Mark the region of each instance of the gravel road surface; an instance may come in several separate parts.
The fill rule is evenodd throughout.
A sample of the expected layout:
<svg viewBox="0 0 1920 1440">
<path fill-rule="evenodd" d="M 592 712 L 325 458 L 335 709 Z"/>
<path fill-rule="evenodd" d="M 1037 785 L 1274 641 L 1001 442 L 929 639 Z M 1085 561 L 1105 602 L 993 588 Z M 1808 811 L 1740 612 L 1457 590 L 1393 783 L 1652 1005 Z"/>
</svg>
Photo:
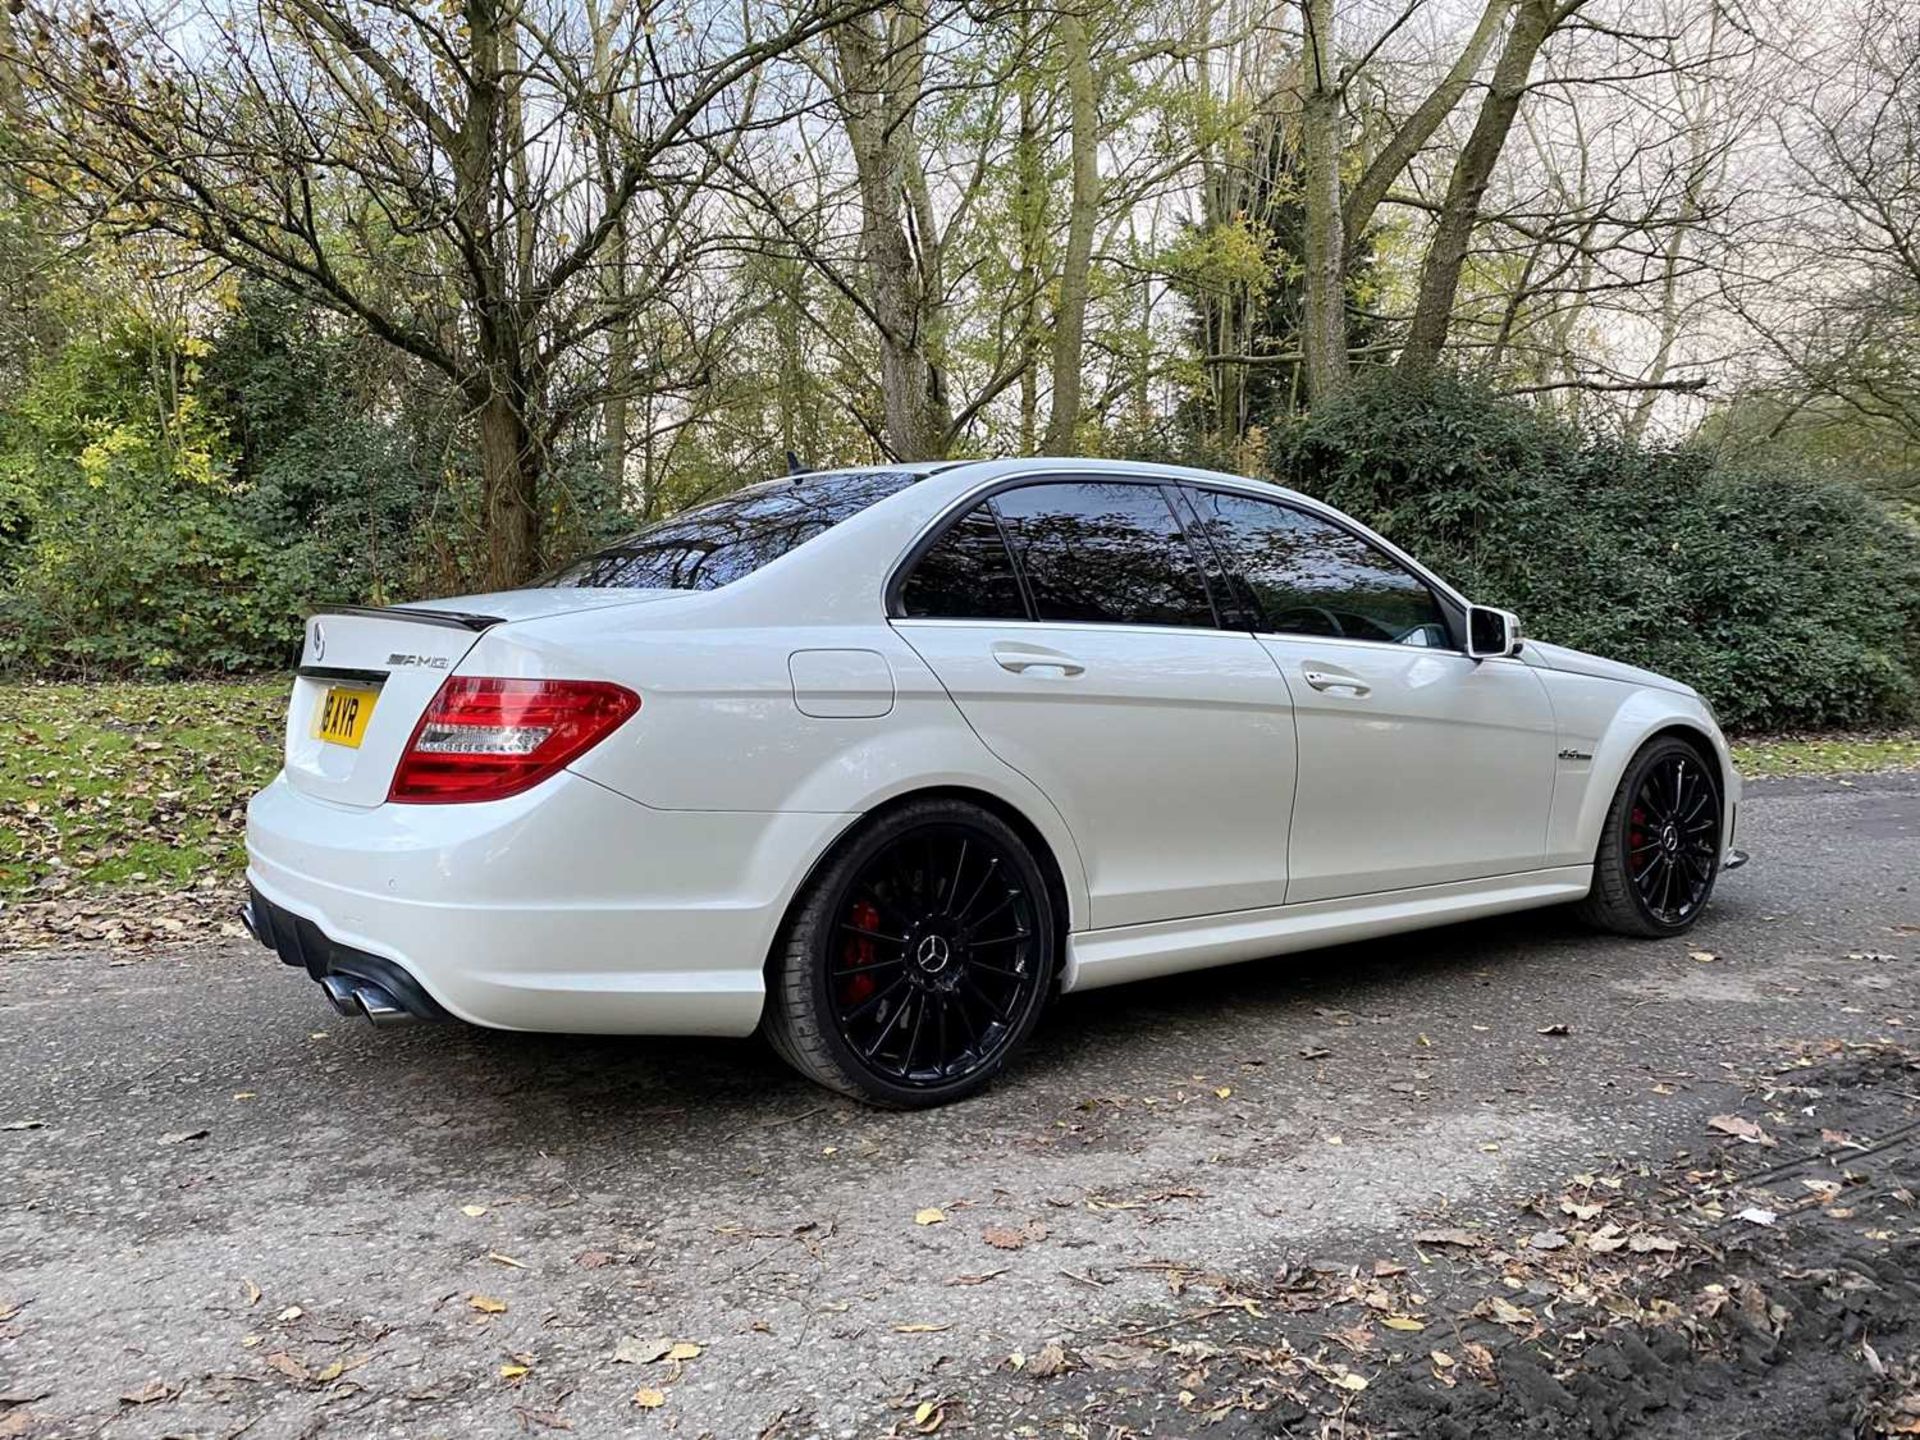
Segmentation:
<svg viewBox="0 0 1920 1440">
<path fill-rule="evenodd" d="M 1741 827 L 1754 864 L 1725 879 L 1709 915 L 1684 942 L 1622 942 L 1548 911 L 1066 999 L 1045 1019 L 1026 1060 L 985 1098 L 937 1113 L 883 1115 L 823 1094 L 786 1073 L 758 1044 L 517 1036 L 449 1026 L 378 1032 L 332 1015 L 313 986 L 246 941 L 134 954 L 19 952 L 0 958 L 0 1436 L 592 1436 L 1173 1435 L 1446 1432 L 1509 1425 L 1599 1434 L 1623 1424 L 1620 1394 L 1680 1435 L 1811 1433 L 1896 1423 L 1908 1382 L 1904 1337 L 1915 1218 L 1899 1138 L 1920 1114 L 1920 1081 L 1904 1051 L 1920 983 L 1920 776 L 1754 784 Z M 1895 1271 L 1831 1293 L 1880 1297 L 1803 1342 L 1751 1268 L 1707 1286 L 1728 1259 L 1734 1172 L 1791 1190 L 1753 1231 L 1790 1259 L 1797 1236 Z M 1688 1384 L 1649 1385 L 1574 1312 L 1621 1295 L 1608 1345 L 1672 1346 L 1660 1374 L 1725 1354 L 1722 1308 L 1774 1347 Z M 1627 1376 L 1600 1400 L 1568 1406 L 1581 1362 Z M 1603 1274 L 1610 1213 L 1629 1255 L 1650 1270 Z M 1876 1203 L 1845 1204 L 1821 1185 L 1866 1187 Z"/>
</svg>

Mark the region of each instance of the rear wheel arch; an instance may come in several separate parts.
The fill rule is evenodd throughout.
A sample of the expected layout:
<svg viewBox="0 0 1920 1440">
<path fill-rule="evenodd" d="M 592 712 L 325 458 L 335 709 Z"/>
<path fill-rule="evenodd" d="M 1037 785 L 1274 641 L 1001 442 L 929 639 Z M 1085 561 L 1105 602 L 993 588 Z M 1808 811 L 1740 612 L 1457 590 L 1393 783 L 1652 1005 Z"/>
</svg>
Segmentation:
<svg viewBox="0 0 1920 1440">
<path fill-rule="evenodd" d="M 771 980 L 773 968 L 783 953 L 786 939 L 794 914 L 805 901 L 819 876 L 865 831 L 896 811 L 918 802 L 948 800 L 970 804 L 996 816 L 1010 827 L 1028 848 L 1046 881 L 1062 954 L 1055 957 L 1054 983 L 1057 987 L 1064 970 L 1064 948 L 1073 917 L 1073 904 L 1061 858 L 1042 830 L 1019 807 L 991 792 L 964 785 L 941 785 L 913 789 L 891 797 L 851 821 L 817 855 L 789 897 L 786 908 L 763 961 L 763 971 Z"/>
</svg>

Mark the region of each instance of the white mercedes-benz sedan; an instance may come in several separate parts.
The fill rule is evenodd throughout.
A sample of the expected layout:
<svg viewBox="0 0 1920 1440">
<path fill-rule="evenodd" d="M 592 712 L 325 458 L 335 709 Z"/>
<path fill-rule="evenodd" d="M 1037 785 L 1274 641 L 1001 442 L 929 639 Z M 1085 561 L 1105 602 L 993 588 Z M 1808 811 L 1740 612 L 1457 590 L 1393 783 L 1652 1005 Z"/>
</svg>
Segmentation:
<svg viewBox="0 0 1920 1440">
<path fill-rule="evenodd" d="M 248 809 L 248 928 L 321 985 L 336 1009 L 384 1023 L 442 1017 L 519 1030 L 744 1036 L 761 1029 L 789 1062 L 824 1085 L 886 1105 L 932 1105 L 974 1092 L 1006 1065 L 1054 994 L 1567 901 L 1608 929 L 1655 938 L 1687 930 L 1729 866 L 1740 785 L 1711 709 L 1691 688 L 1657 674 L 1527 638 L 1509 613 L 1475 605 L 1390 542 L 1312 498 L 1230 475 L 1107 461 L 1022 459 L 807 473 L 752 486 L 657 523 L 525 590 L 312 617 L 290 704 L 283 770 Z"/>
</svg>

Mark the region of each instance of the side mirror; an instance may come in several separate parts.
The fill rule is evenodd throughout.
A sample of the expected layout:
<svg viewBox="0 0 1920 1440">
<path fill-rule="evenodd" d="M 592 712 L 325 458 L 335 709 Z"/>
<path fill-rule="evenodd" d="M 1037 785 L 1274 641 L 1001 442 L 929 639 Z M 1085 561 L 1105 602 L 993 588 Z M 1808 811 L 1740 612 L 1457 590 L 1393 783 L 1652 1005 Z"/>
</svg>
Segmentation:
<svg viewBox="0 0 1920 1440">
<path fill-rule="evenodd" d="M 1467 655 L 1476 660 L 1517 655 L 1521 649 L 1522 633 L 1519 618 L 1509 611 L 1478 605 L 1469 605 L 1467 617 L 1468 642 Z"/>
</svg>

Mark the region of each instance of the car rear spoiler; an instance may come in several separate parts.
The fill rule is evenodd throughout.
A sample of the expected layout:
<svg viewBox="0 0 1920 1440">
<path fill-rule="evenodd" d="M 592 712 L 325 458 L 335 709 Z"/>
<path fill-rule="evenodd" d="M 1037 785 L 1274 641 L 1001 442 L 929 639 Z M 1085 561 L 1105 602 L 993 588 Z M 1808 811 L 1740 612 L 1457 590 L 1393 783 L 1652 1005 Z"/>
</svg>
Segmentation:
<svg viewBox="0 0 1920 1440">
<path fill-rule="evenodd" d="M 323 615 L 346 615 L 403 620 L 408 622 L 457 628 L 477 633 L 506 622 L 505 618 L 467 612 L 399 605 L 383 607 L 355 605 L 341 605 L 316 608 L 308 617 Z"/>
</svg>

